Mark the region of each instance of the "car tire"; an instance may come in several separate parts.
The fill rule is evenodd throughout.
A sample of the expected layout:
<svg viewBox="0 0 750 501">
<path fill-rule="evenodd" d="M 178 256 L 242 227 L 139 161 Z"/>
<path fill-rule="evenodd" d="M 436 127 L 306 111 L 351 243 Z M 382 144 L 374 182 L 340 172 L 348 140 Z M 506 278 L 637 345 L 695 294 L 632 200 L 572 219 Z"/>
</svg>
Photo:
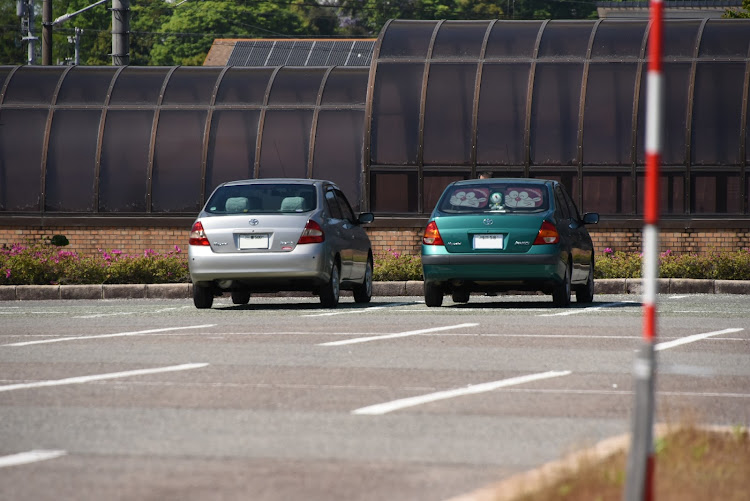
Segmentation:
<svg viewBox="0 0 750 501">
<path fill-rule="evenodd" d="M 454 291 L 452 294 L 452 298 L 453 302 L 458 303 L 468 303 L 470 298 L 470 293 L 467 291 Z"/>
<path fill-rule="evenodd" d="M 195 307 L 199 309 L 208 309 L 212 306 L 214 297 L 212 288 L 208 287 L 200 286 L 193 285 L 193 299 Z"/>
<path fill-rule="evenodd" d="M 365 275 L 362 284 L 357 284 L 353 289 L 353 296 L 356 303 L 366 303 L 370 302 L 372 295 L 373 269 L 372 259 L 368 258 L 366 266 Z"/>
<path fill-rule="evenodd" d="M 569 264 L 565 268 L 565 273 L 563 282 L 554 288 L 552 293 L 553 299 L 553 304 L 557 307 L 566 307 L 570 305 L 571 295 L 571 268 Z"/>
<path fill-rule="evenodd" d="M 338 262 L 333 265 L 328 283 L 323 286 L 320 291 L 320 301 L 322 305 L 327 308 L 332 308 L 336 307 L 339 301 L 340 293 L 340 272 Z"/>
<path fill-rule="evenodd" d="M 443 300 L 443 290 L 439 286 L 425 281 L 424 286 L 424 294 L 425 302 L 426 306 L 431 307 L 441 307 Z"/>
<path fill-rule="evenodd" d="M 592 258 L 589 270 L 587 282 L 585 285 L 576 290 L 576 301 L 579 303 L 592 303 L 594 298 L 594 262 Z"/>
<path fill-rule="evenodd" d="M 235 290 L 231 292 L 232 303 L 236 305 L 243 305 L 248 304 L 250 299 L 250 295 L 251 295 L 249 291 L 241 290 Z"/>
</svg>

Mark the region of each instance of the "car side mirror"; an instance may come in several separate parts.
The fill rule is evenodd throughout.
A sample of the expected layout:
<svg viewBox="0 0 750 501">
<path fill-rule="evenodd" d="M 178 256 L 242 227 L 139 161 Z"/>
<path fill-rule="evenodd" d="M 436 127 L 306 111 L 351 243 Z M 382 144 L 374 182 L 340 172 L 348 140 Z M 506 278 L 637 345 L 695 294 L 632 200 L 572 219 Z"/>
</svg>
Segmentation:
<svg viewBox="0 0 750 501">
<path fill-rule="evenodd" d="M 583 220 L 584 224 L 597 224 L 599 221 L 599 214 L 597 213 L 585 213 L 583 217 Z"/>
<path fill-rule="evenodd" d="M 358 218 L 357 221 L 358 224 L 366 224 L 370 223 L 374 221 L 374 214 L 369 212 L 365 212 L 367 213 L 361 213 Z"/>
</svg>

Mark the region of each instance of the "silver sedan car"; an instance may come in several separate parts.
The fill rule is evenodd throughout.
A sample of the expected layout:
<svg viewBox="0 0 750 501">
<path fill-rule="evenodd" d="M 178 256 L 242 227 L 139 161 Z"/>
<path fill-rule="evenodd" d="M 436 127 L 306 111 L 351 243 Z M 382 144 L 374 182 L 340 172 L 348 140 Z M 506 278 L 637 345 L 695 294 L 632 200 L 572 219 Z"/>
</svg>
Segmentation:
<svg viewBox="0 0 750 501">
<path fill-rule="evenodd" d="M 334 307 L 338 304 L 341 290 L 352 290 L 354 299 L 358 303 L 370 302 L 372 292 L 373 258 L 370 240 L 362 225 L 374 221 L 373 213 L 363 213 L 356 216 L 342 191 L 332 182 L 323 180 L 278 178 L 235 181 L 222 184 L 213 192 L 192 227 L 188 255 L 194 303 L 197 308 L 211 308 L 215 296 L 230 293 L 234 304 L 248 304 L 251 292 L 308 291 L 319 296 L 323 307 Z"/>
</svg>

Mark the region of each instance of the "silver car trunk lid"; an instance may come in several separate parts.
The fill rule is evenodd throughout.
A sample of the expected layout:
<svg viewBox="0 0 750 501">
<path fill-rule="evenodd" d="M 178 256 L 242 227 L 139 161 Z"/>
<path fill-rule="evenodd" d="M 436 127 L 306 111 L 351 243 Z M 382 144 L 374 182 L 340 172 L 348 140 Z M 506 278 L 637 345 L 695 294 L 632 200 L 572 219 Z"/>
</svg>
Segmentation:
<svg viewBox="0 0 750 501">
<path fill-rule="evenodd" d="M 273 214 L 250 214 L 211 216 L 201 218 L 201 222 L 212 249 L 216 253 L 288 252 L 294 249 L 312 213 Z"/>
</svg>

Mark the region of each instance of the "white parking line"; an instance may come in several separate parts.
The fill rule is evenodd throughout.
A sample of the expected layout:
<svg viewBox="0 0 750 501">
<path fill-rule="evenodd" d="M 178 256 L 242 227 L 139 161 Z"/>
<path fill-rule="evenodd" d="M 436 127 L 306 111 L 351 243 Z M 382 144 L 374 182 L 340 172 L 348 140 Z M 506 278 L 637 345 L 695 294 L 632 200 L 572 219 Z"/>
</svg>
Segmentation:
<svg viewBox="0 0 750 501">
<path fill-rule="evenodd" d="M 675 296 L 670 296 L 669 299 L 680 299 L 685 298 L 690 296 L 686 295 L 673 295 Z"/>
<path fill-rule="evenodd" d="M 317 344 L 320 346 L 337 346 L 360 343 L 378 340 L 399 338 L 432 332 L 436 332 L 445 330 L 472 327 L 479 325 L 478 323 L 466 323 L 449 326 L 439 327 L 409 331 L 399 333 L 379 335 L 331 342 Z"/>
<path fill-rule="evenodd" d="M 715 331 L 707 333 L 693 335 L 677 339 L 672 341 L 656 344 L 654 348 L 655 351 L 660 351 L 686 344 L 698 341 L 715 336 L 737 332 L 745 330 L 743 328 L 730 328 L 719 331 Z"/>
<path fill-rule="evenodd" d="M 217 324 L 206 324 L 203 325 L 179 327 L 175 327 L 126 332 L 109 334 L 85 336 L 67 337 L 33 341 L 22 342 L 3 345 L 4 346 L 13 346 L 15 347 L 51 343 L 69 341 L 99 339 L 115 337 L 131 336 L 173 331 L 178 330 L 207 328 L 215 326 Z"/>
<path fill-rule="evenodd" d="M 634 301 L 627 301 L 625 302 L 606 303 L 602 305 L 594 307 L 588 307 L 580 309 L 574 309 L 566 310 L 561 312 L 546 314 L 541 314 L 536 316 L 544 317 L 563 316 L 573 315 L 583 313 L 587 313 L 600 310 L 604 308 L 608 308 L 613 307 L 631 305 L 637 305 L 638 303 Z"/>
<path fill-rule="evenodd" d="M 67 378 L 58 380 L 52 380 L 40 381 L 32 383 L 23 383 L 0 386 L 0 392 L 43 387 L 58 386 L 72 384 L 81 384 L 96 381 L 127 377 L 176 371 L 187 370 L 205 367 L 209 363 L 191 363 L 172 366 L 149 369 L 144 369 L 112 373 Z"/>
<path fill-rule="evenodd" d="M 443 391 L 412 397 L 392 401 L 365 407 L 354 410 L 351 414 L 362 415 L 382 415 L 393 411 L 428 403 L 471 394 L 475 394 L 492 391 L 501 388 L 549 378 L 565 376 L 571 374 L 571 371 L 549 371 L 542 373 L 534 374 L 491 382 L 472 385 L 466 387 Z"/>
<path fill-rule="evenodd" d="M 402 302 L 400 303 L 390 303 L 380 306 L 375 306 L 357 309 L 319 313 L 315 314 L 301 315 L 303 317 L 311 317 L 330 316 L 361 313 L 370 312 L 374 310 L 378 310 L 398 306 L 408 306 L 418 304 L 417 302 Z"/>
<path fill-rule="evenodd" d="M 182 307 L 172 307 L 160 309 L 152 311 L 143 311 L 121 312 L 114 313 L 94 314 L 89 315 L 77 316 L 71 317 L 74 318 L 88 319 L 91 318 L 100 318 L 110 316 L 121 316 L 138 314 L 147 313 L 161 313 L 174 310 L 192 308 L 189 306 L 184 306 Z"/>
<path fill-rule="evenodd" d="M 33 450 L 31 451 L 0 457 L 0 468 L 26 464 L 57 458 L 66 455 L 68 452 L 61 450 Z"/>
</svg>

